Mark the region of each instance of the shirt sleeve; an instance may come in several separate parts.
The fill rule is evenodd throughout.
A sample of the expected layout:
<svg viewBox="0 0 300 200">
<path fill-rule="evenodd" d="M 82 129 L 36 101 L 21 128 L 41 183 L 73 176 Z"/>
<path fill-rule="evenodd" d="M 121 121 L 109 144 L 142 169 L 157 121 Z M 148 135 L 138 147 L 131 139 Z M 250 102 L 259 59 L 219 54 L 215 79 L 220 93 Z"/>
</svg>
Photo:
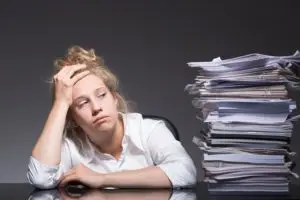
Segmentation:
<svg viewBox="0 0 300 200">
<path fill-rule="evenodd" d="M 197 176 L 197 172 L 193 161 L 186 151 L 182 145 L 180 141 L 177 141 L 171 132 L 167 127 L 163 121 L 157 121 L 153 126 L 147 140 L 150 153 L 152 158 L 155 165 L 165 172 L 171 182 L 173 187 L 184 187 L 194 185 L 196 184 Z"/>
<path fill-rule="evenodd" d="M 31 194 L 30 195 L 28 199 L 29 200 L 59 200 L 63 199 L 59 197 L 61 197 L 59 190 L 55 189 L 51 189 L 49 190 L 37 190 L 35 191 Z"/>
<path fill-rule="evenodd" d="M 34 157 L 30 155 L 28 166 L 27 174 L 27 179 L 30 184 L 38 188 L 43 189 L 49 189 L 54 188 L 57 186 L 62 175 L 66 172 L 71 168 L 72 164 L 69 146 L 66 142 L 63 142 L 61 152 L 61 161 L 59 165 L 51 165 L 45 164 L 41 162 Z"/>
</svg>

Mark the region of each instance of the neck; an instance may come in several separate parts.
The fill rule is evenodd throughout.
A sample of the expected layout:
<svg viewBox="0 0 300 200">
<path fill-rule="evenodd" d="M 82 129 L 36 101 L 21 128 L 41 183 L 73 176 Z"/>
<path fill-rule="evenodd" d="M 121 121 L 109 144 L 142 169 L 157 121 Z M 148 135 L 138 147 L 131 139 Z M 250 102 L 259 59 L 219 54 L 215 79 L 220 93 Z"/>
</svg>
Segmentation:
<svg viewBox="0 0 300 200">
<path fill-rule="evenodd" d="M 124 133 L 124 129 L 122 117 L 120 116 L 117 122 L 112 134 L 111 133 L 111 137 L 109 137 L 105 140 L 100 143 L 102 144 L 95 143 L 97 144 L 95 144 L 99 151 L 103 153 L 109 154 L 118 159 L 122 151 L 122 140 Z"/>
</svg>

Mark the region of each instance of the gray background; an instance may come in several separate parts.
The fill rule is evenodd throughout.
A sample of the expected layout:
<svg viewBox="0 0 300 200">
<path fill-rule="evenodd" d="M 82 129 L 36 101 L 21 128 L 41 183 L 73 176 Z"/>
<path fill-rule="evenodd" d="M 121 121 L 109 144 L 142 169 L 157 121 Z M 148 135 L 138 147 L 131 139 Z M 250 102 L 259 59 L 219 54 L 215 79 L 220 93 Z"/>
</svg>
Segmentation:
<svg viewBox="0 0 300 200">
<path fill-rule="evenodd" d="M 70 1 L 23 1 L 4 3 L 0 6 L 0 48 L 1 66 L 0 81 L 1 95 L 0 102 L 1 110 L 0 169 L 0 182 L 8 183 L 17 182 L 26 182 L 25 174 L 27 169 L 27 164 L 32 148 L 42 129 L 50 108 L 50 92 L 46 81 L 50 76 L 53 70 L 52 63 L 55 58 L 63 55 L 70 45 L 77 44 L 87 48 L 94 48 L 97 54 L 103 56 L 107 64 L 118 76 L 122 85 L 122 90 L 128 99 L 137 103 L 136 108 L 138 112 L 160 115 L 167 117 L 174 122 L 179 129 L 183 144 L 194 160 L 199 172 L 199 180 L 203 179 L 200 167 L 201 153 L 191 141 L 193 136 L 198 134 L 200 127 L 199 123 L 195 118 L 195 111 L 191 104 L 191 98 L 183 90 L 186 84 L 192 83 L 197 72 L 185 64 L 190 61 L 208 61 L 216 57 L 228 58 L 255 52 L 274 55 L 291 55 L 300 47 L 299 12 L 299 1 L 228 1 L 160 1 L 84 1 L 74 0 Z M 292 149 L 300 154 L 299 139 L 299 134 L 295 131 L 293 135 Z M 297 122 L 295 130 L 300 130 Z M 299 164 L 295 171 L 300 172 Z"/>
</svg>

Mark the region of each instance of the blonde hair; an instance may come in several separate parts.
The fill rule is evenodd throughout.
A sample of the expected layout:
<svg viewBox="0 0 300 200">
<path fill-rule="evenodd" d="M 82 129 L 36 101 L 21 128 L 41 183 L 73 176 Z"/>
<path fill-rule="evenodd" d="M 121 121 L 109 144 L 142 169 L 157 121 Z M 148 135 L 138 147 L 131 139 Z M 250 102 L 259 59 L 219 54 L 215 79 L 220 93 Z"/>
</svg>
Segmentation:
<svg viewBox="0 0 300 200">
<path fill-rule="evenodd" d="M 54 63 L 54 73 L 51 80 L 53 80 L 54 77 L 63 67 L 71 65 L 80 64 L 84 64 L 87 66 L 85 70 L 89 70 L 93 74 L 100 78 L 104 83 L 109 90 L 115 97 L 118 101 L 117 110 L 120 112 L 125 113 L 129 112 L 129 106 L 127 102 L 124 97 L 120 94 L 119 81 L 115 74 L 104 64 L 104 60 L 102 57 L 96 56 L 94 49 L 87 50 L 77 45 L 69 47 L 66 54 L 64 57 L 56 59 Z M 83 130 L 76 125 L 69 112 L 68 113 L 65 125 L 64 132 L 64 136 L 74 141 L 77 146 L 82 149 L 84 145 L 87 145 L 87 138 L 86 134 L 79 134 Z M 54 83 L 55 82 L 51 81 L 52 99 L 52 104 L 54 103 L 55 97 L 55 87 Z"/>
</svg>

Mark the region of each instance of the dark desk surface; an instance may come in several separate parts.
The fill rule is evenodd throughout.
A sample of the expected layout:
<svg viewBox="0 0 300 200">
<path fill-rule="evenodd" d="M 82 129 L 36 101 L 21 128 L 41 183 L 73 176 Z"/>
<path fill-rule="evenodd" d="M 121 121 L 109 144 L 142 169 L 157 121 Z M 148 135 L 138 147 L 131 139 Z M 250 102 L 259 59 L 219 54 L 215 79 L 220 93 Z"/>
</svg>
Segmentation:
<svg viewBox="0 0 300 200">
<path fill-rule="evenodd" d="M 134 200 L 139 200 L 143 199 L 148 200 L 170 200 L 168 199 L 177 200 L 204 200 L 208 199 L 217 200 L 240 200 L 244 199 L 249 200 L 271 200 L 282 199 L 280 200 L 289 199 L 300 199 L 300 186 L 294 185 L 290 185 L 290 192 L 287 194 L 276 194 L 272 195 L 262 194 L 250 194 L 252 193 L 244 194 L 233 195 L 219 194 L 209 194 L 206 183 L 198 183 L 196 187 L 192 189 L 170 190 L 157 189 L 157 190 L 148 189 L 140 190 L 136 189 L 106 190 L 80 190 L 66 191 L 61 189 L 45 190 L 35 190 L 31 185 L 27 184 L 0 184 L 0 199 L 5 199 L 24 200 L 28 199 L 33 200 L 49 200 L 53 199 L 68 200 L 78 199 L 85 200 L 115 200 L 119 199 Z"/>
</svg>

